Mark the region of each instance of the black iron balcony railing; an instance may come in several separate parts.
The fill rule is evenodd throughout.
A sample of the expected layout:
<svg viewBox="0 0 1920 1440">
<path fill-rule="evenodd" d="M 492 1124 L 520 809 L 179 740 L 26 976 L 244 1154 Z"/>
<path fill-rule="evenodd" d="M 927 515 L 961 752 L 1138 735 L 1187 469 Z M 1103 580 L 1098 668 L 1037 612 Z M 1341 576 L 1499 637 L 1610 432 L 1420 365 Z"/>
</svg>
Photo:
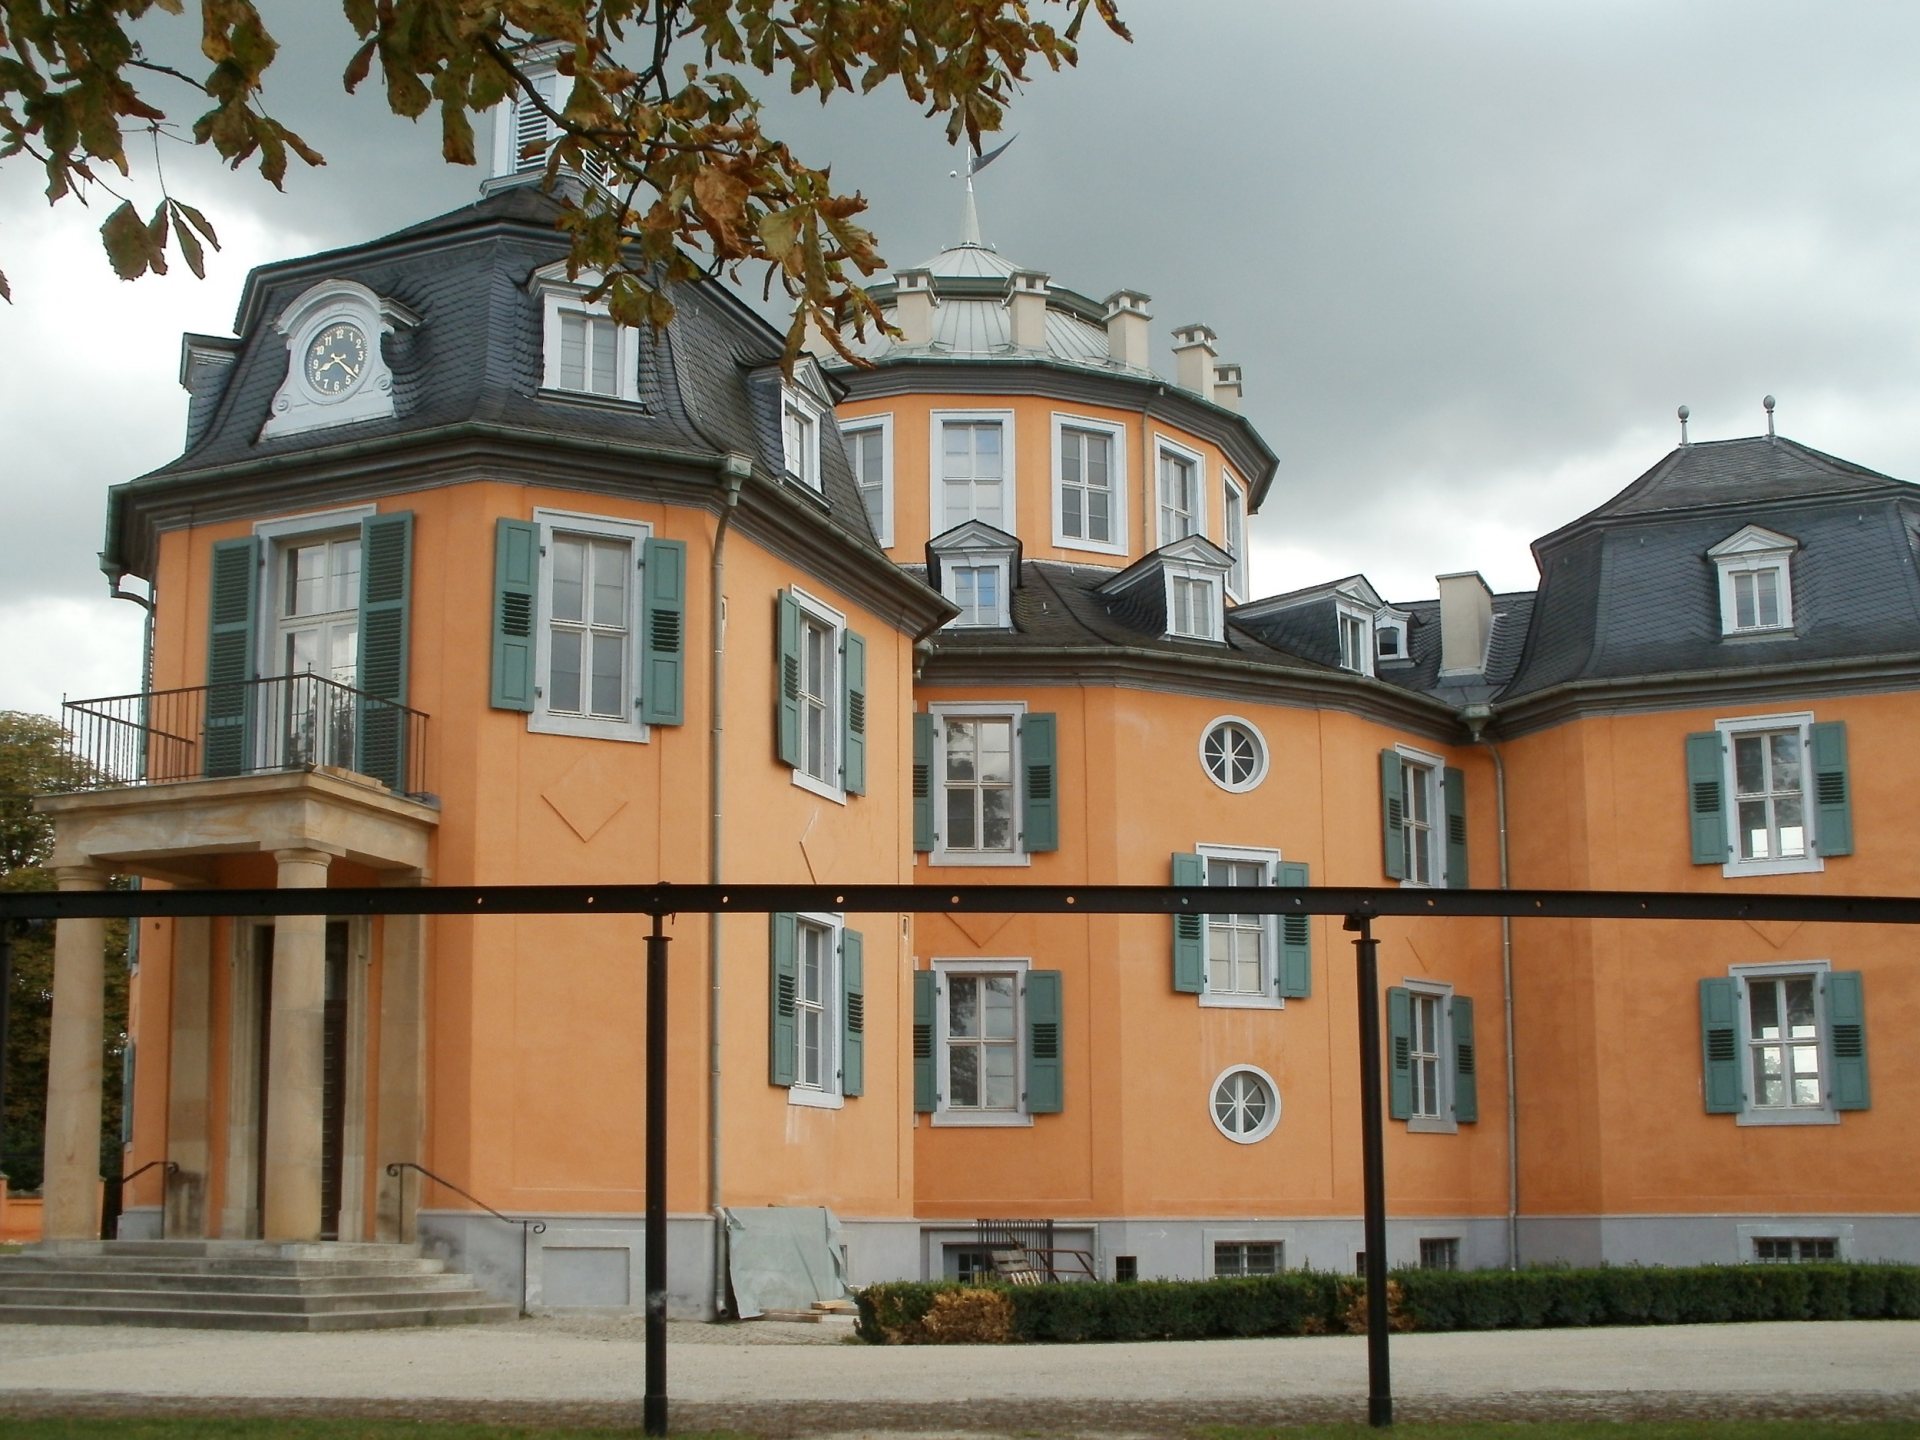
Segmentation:
<svg viewBox="0 0 1920 1440">
<path fill-rule="evenodd" d="M 96 789 L 332 767 L 371 776 L 397 794 L 425 795 L 426 714 L 312 673 L 64 703 L 62 715 L 81 788 Z"/>
</svg>

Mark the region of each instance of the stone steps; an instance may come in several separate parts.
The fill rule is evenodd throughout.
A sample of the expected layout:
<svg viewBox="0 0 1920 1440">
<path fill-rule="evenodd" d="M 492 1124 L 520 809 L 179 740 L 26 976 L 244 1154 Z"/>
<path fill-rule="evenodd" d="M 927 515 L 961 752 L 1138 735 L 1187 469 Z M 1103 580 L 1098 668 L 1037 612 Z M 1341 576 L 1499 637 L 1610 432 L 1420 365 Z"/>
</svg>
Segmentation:
<svg viewBox="0 0 1920 1440">
<path fill-rule="evenodd" d="M 250 1241 L 49 1242 L 0 1259 L 0 1323 L 145 1325 L 237 1329 L 314 1331 L 481 1322 L 511 1319 L 519 1312 L 410 1246 L 391 1245 L 278 1244 Z"/>
</svg>

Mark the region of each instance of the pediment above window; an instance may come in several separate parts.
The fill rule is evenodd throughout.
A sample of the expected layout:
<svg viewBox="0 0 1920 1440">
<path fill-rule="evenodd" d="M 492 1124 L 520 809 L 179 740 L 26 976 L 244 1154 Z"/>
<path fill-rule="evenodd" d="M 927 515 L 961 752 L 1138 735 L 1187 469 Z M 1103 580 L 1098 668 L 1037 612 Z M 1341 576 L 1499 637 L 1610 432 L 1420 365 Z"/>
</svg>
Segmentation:
<svg viewBox="0 0 1920 1440">
<path fill-rule="evenodd" d="M 287 305 L 274 323 L 288 347 L 288 368 L 260 432 L 262 440 L 394 415 L 393 375 L 384 352 L 383 336 L 419 324 L 419 317 L 406 307 L 349 279 L 319 281 Z"/>
<path fill-rule="evenodd" d="M 1708 557 L 1717 560 L 1729 556 L 1744 556 L 1795 551 L 1800 547 L 1796 539 L 1757 525 L 1748 525 L 1707 550 Z"/>
</svg>

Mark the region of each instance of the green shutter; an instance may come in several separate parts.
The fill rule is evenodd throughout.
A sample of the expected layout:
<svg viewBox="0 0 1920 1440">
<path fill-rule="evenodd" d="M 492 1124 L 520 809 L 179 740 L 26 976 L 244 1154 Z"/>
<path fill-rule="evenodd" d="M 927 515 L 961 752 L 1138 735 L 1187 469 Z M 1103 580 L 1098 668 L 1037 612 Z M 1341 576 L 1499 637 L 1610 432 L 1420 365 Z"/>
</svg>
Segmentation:
<svg viewBox="0 0 1920 1440">
<path fill-rule="evenodd" d="M 926 713 L 915 713 L 912 717 L 913 752 L 912 765 L 912 802 L 913 848 L 917 853 L 928 853 L 934 849 L 934 831 L 931 768 L 932 764 L 934 717 Z"/>
<path fill-rule="evenodd" d="M 1403 881 L 1407 876 L 1404 823 L 1404 798 L 1402 788 L 1402 761 L 1397 751 L 1387 749 L 1380 752 L 1383 838 L 1383 865 L 1386 878 Z"/>
<path fill-rule="evenodd" d="M 1858 971 L 1833 971 L 1826 978 L 1827 1051 L 1831 1077 L 1831 1104 L 1836 1111 L 1870 1109 L 1862 977 Z"/>
<path fill-rule="evenodd" d="M 1445 767 L 1443 771 L 1443 791 L 1445 815 L 1445 884 L 1447 888 L 1467 888 L 1469 883 L 1465 783 L 1464 772 L 1454 767 Z"/>
<path fill-rule="evenodd" d="M 1412 1079 L 1411 1056 L 1412 1024 L 1411 993 L 1403 987 L 1392 987 L 1387 990 L 1387 1054 L 1389 1115 L 1395 1119 L 1409 1119 L 1412 1113 Z"/>
<path fill-rule="evenodd" d="M 935 1011 L 935 975 L 930 970 L 913 971 L 913 1070 L 914 1110 L 926 1114 L 935 1110 L 937 1100 L 933 1034 Z"/>
<path fill-rule="evenodd" d="M 848 794 L 865 794 L 867 771 L 867 682 L 866 649 L 864 638 L 850 629 L 843 632 L 841 677 L 842 727 L 842 786 Z"/>
<path fill-rule="evenodd" d="M 674 540 L 647 539 L 642 548 L 641 668 L 639 706 L 641 720 L 650 724 L 678 725 L 684 723 L 685 699 L 686 542 Z"/>
<path fill-rule="evenodd" d="M 1029 1114 L 1059 1113 L 1063 1107 L 1063 1071 L 1061 1055 L 1062 1005 L 1062 974 L 1055 970 L 1033 970 L 1026 975 L 1026 1109 Z"/>
<path fill-rule="evenodd" d="M 124 1042 L 121 1073 L 121 1104 L 120 1143 L 123 1148 L 132 1145 L 134 1136 L 134 1113 L 136 1070 L 136 1041 L 131 1036 Z"/>
<path fill-rule="evenodd" d="M 497 521 L 493 607 L 493 644 L 490 705 L 495 708 L 531 713 L 535 699 L 535 658 L 534 623 L 540 554 L 538 525 L 528 522 L 501 518 Z"/>
<path fill-rule="evenodd" d="M 255 686 L 247 683 L 254 678 L 255 632 L 260 545 L 254 537 L 215 542 L 211 558 L 206 712 L 203 767 L 206 777 L 234 776 L 251 767 Z"/>
<path fill-rule="evenodd" d="M 1853 848 L 1846 731 L 1845 722 L 1821 722 L 1810 726 L 1811 750 L 1816 812 L 1815 848 L 1822 857 L 1851 855 Z"/>
<path fill-rule="evenodd" d="M 1180 993 L 1202 994 L 1205 984 L 1205 949 L 1206 915 L 1202 913 L 1176 912 L 1172 919 L 1173 939 L 1173 988 Z M 1172 884 L 1181 887 L 1200 887 L 1205 885 L 1205 862 L 1198 854 L 1175 852 L 1171 858 Z"/>
<path fill-rule="evenodd" d="M 1056 717 L 1050 713 L 1030 713 L 1021 720 L 1022 805 L 1024 849 L 1029 854 L 1057 851 L 1059 842 L 1059 823 L 1058 819 Z"/>
<path fill-rule="evenodd" d="M 1478 1122 L 1476 1058 L 1473 1011 L 1473 1003 L 1470 999 L 1455 995 L 1449 1001 L 1451 1035 L 1454 1054 L 1453 1077 L 1454 1118 L 1461 1123 Z"/>
<path fill-rule="evenodd" d="M 1724 773 L 1724 741 L 1718 732 L 1700 732 L 1687 735 L 1685 749 L 1692 864 L 1724 864 L 1730 855 L 1727 820 L 1723 797 Z"/>
<path fill-rule="evenodd" d="M 795 767 L 800 765 L 800 729 L 799 706 L 800 669 L 800 607 L 792 595 L 782 592 L 777 601 L 777 625 L 776 684 L 777 706 L 776 742 L 778 759 L 784 764 Z"/>
<path fill-rule="evenodd" d="M 1703 1053 L 1703 1090 L 1706 1112 L 1711 1113 L 1738 1113 L 1743 1106 L 1739 1056 L 1737 987 L 1731 978 L 1710 978 L 1699 981 L 1699 992 Z"/>
<path fill-rule="evenodd" d="M 843 929 L 841 936 L 841 1093 L 847 1097 L 859 1097 L 864 1091 L 864 1022 L 863 935 L 858 931 Z"/>
<path fill-rule="evenodd" d="M 1308 998 L 1311 993 L 1311 941 L 1312 917 L 1306 914 L 1282 914 L 1278 919 L 1280 939 L 1278 977 L 1278 994 L 1284 998 Z M 1309 883 L 1309 866 L 1303 862 L 1280 862 L 1277 869 L 1277 884 L 1286 888 L 1305 888 Z"/>
<path fill-rule="evenodd" d="M 361 576 L 358 687 L 362 692 L 356 736 L 355 771 L 378 779 L 393 792 L 408 791 L 407 720 L 405 709 L 408 693 L 410 570 L 413 517 L 409 511 L 368 517 L 361 526 Z"/>
<path fill-rule="evenodd" d="M 770 1010 L 769 1084 L 790 1087 L 796 1080 L 797 1025 L 796 1021 L 798 924 L 795 914 L 776 912 L 770 916 Z"/>
</svg>

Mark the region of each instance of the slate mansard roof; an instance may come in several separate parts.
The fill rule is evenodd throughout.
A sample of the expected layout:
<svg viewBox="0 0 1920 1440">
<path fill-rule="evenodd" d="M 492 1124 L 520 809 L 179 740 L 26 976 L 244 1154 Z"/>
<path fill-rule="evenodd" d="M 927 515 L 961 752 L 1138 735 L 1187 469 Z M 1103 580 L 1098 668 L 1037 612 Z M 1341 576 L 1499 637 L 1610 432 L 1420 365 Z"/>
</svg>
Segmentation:
<svg viewBox="0 0 1920 1440">
<path fill-rule="evenodd" d="M 1757 437 L 1680 446 L 1607 503 L 1534 544 L 1541 576 L 1524 653 L 1502 701 L 1520 700 L 1560 686 L 1694 676 L 1711 686 L 1714 674 L 1827 663 L 1920 660 L 1920 488 L 1782 438 Z M 1707 551 L 1752 524 L 1797 541 L 1790 563 L 1793 627 L 1788 633 L 1723 636 L 1718 571 Z"/>
<path fill-rule="evenodd" d="M 361 245 L 258 268 L 249 277 L 235 325 L 237 338 L 191 337 L 181 379 L 193 387 L 187 449 L 178 459 L 113 491 L 109 501 L 107 559 L 139 572 L 150 560 L 150 537 L 131 515 L 169 495 L 218 488 L 238 499 L 248 477 L 290 466 L 339 466 L 350 456 L 477 436 L 499 447 L 551 444 L 557 455 L 586 448 L 629 456 L 628 469 L 709 483 L 722 456 L 744 453 L 762 478 L 783 472 L 778 365 L 784 339 L 716 283 L 676 287 L 676 318 L 665 332 L 640 331 L 639 405 L 542 392 L 544 321 L 535 273 L 566 259 L 567 238 L 553 226 L 564 202 L 531 183 L 502 188 L 470 205 Z M 332 278 L 355 281 L 419 317 L 384 338 L 384 354 L 393 373 L 394 415 L 330 428 L 260 438 L 270 403 L 288 372 L 287 344 L 274 323 L 288 304 L 315 284 Z M 805 497 L 841 537 L 875 558 L 880 554 L 843 451 L 828 433 L 820 447 L 823 495 Z"/>
</svg>

